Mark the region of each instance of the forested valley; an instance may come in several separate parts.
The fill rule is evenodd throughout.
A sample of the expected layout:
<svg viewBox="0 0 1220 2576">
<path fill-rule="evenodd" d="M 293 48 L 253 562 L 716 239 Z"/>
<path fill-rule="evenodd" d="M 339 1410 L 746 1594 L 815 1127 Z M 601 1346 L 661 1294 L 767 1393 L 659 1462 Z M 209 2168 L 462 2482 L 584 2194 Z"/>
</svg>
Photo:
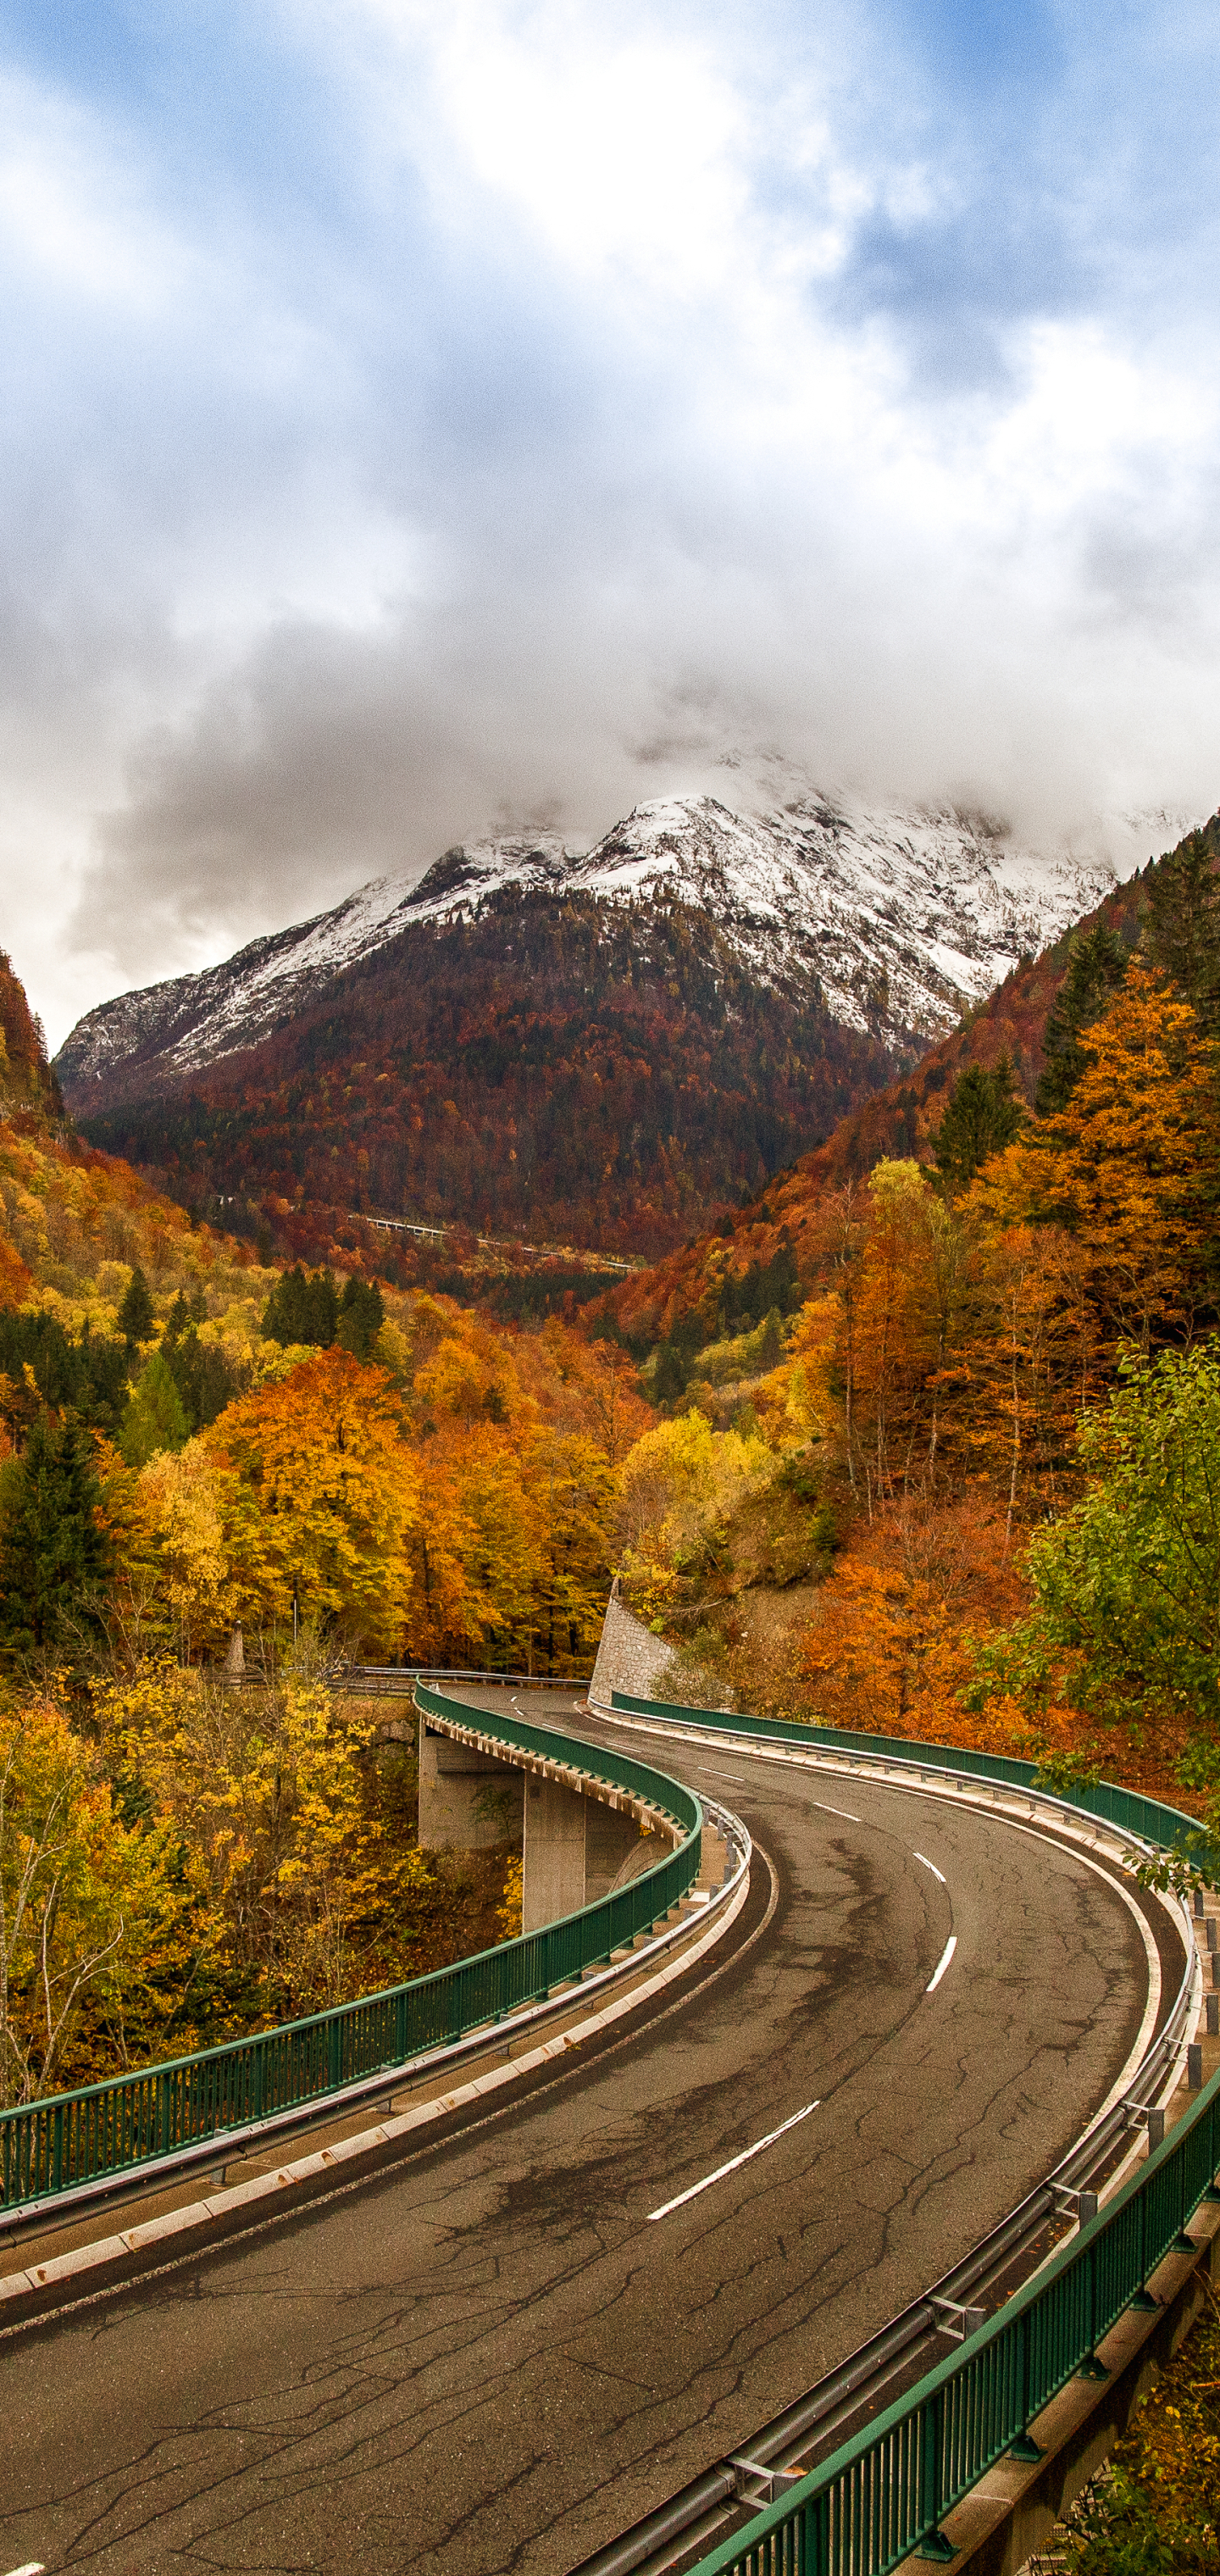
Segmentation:
<svg viewBox="0 0 1220 2576">
<path fill-rule="evenodd" d="M 1156 865 L 1050 958 L 1012 978 L 974 1022 L 736 1217 L 606 1299 L 603 1313 L 641 1357 L 643 1384 L 665 1415 L 626 1461 L 620 1561 L 627 1598 L 674 1646 L 671 1695 L 1032 1754 L 1056 1778 L 1107 1771 L 1220 1823 L 1220 1343 L 1220 1091 L 1220 908 L 1214 823 Z"/>
<path fill-rule="evenodd" d="M 444 1857 L 417 1848 L 413 1746 L 342 1683 L 347 1661 L 587 1673 L 612 1579 L 669 1652 L 672 1694 L 1032 1754 L 1054 1782 L 1104 1771 L 1169 1796 L 1220 1833 L 1219 1382 L 1220 932 L 1213 825 L 1154 868 L 833 1138 L 681 1251 L 585 1308 L 526 1323 L 378 1272 L 375 1237 L 344 1264 L 271 1261 L 71 1132 L 15 975 L 1 979 L 0 1266 L 0 2101 L 12 2102 L 304 2012 L 509 1935 L 520 1920 L 510 1854 Z"/>
</svg>

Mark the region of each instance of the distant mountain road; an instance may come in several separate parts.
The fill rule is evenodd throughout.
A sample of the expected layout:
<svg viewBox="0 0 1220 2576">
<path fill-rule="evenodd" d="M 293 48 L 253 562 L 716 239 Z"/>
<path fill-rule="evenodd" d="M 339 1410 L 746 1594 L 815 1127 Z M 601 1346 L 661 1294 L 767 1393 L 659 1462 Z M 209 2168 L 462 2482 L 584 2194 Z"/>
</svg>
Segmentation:
<svg viewBox="0 0 1220 2576">
<path fill-rule="evenodd" d="M 374 2180 L 0 2343 L 7 2439 L 0 2469 L 0 2568 L 31 2562 L 103 2576 L 440 2570 L 447 2576 L 558 2576 L 774 2413 L 940 2274 L 1064 2152 L 1119 2076 L 1146 2010 L 1150 1973 L 1140 1926 L 1116 1889 L 1071 1852 L 973 1809 L 858 1780 L 823 1779 L 736 1751 L 649 1741 L 648 1758 L 741 1814 L 757 1843 L 752 1889 L 729 1955 L 716 1953 L 639 2028 L 630 2027 Z M 615 1729 L 561 1716 L 554 1692 L 536 1712 L 608 1741 Z"/>
</svg>

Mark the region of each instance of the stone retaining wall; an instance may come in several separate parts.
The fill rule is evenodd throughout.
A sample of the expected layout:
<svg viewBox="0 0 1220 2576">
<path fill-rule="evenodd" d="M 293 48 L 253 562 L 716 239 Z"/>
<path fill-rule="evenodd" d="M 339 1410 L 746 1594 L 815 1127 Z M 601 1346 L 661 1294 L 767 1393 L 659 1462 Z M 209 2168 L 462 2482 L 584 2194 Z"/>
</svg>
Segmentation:
<svg viewBox="0 0 1220 2576">
<path fill-rule="evenodd" d="M 670 1661 L 671 1649 L 664 1640 L 653 1634 L 621 1601 L 617 1577 L 607 1607 L 589 1697 L 608 1702 L 614 1689 L 642 1699 L 652 1696 L 657 1679 Z"/>
</svg>

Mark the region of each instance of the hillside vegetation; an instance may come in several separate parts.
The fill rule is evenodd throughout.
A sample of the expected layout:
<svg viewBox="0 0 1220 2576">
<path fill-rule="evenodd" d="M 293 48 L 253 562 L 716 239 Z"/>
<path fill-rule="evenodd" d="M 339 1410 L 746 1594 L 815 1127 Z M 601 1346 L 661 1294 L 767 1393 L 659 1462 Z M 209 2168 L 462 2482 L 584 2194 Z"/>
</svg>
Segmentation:
<svg viewBox="0 0 1220 2576">
<path fill-rule="evenodd" d="M 1122 886 L 1069 934 L 1007 977 L 983 1005 L 926 1054 L 914 1071 L 879 1088 L 843 1117 L 826 1140 L 735 1210 L 609 1295 L 604 1311 L 641 1350 L 674 1336 L 692 1350 L 718 1335 L 725 1312 L 760 1320 L 769 1288 L 783 1289 L 793 1305 L 818 1276 L 817 1214 L 836 1192 L 863 1180 L 880 1160 L 909 1158 L 931 1165 L 948 1092 L 971 1064 L 990 1075 L 1006 1062 L 1017 1098 L 1033 1111 L 1044 1075 L 1048 1023 L 1053 1054 L 1065 1036 L 1056 1019 L 1062 994 L 1069 1021 L 1081 1026 L 1106 993 L 1104 968 L 1081 972 L 1099 944 L 1126 956 L 1136 946 L 1155 886 L 1194 853 L 1194 863 L 1209 867 L 1220 852 L 1219 817 Z M 1069 994 L 1063 991 L 1073 957 L 1078 960 Z"/>
<path fill-rule="evenodd" d="M 1013 978 L 973 1022 L 753 1206 L 607 1299 L 601 1326 L 629 1338 L 663 1419 L 626 1462 L 625 1594 L 675 1648 L 672 1691 L 890 1732 L 993 1744 L 1123 1776 L 1213 1816 L 1220 1777 L 1220 1522 L 1220 1275 L 1216 1252 L 1220 1167 L 1220 916 L 1214 824 L 1158 864 L 1051 958 Z"/>
<path fill-rule="evenodd" d="M 616 1470 L 649 1415 L 620 1351 L 578 1339 L 558 1320 L 524 1334 L 425 1294 L 400 1294 L 359 1275 L 276 1269 L 156 1194 L 133 1171 L 65 1133 L 35 1031 L 19 1098 L 0 1135 L 0 2104 L 302 2011 L 477 1948 L 519 1927 L 509 1854 L 426 1856 L 414 1844 L 415 1756 L 376 1703 L 343 1698 L 343 1657 L 561 1670 L 589 1668 L 610 1579 Z M 219 1671 L 240 1629 L 247 1685 L 231 1689 Z"/>
</svg>

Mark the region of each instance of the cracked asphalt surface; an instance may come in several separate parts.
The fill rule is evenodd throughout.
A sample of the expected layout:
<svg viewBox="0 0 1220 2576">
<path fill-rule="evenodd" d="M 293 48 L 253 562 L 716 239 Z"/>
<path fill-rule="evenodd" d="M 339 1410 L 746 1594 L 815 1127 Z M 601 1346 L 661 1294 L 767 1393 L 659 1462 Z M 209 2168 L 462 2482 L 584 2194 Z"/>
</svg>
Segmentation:
<svg viewBox="0 0 1220 2576">
<path fill-rule="evenodd" d="M 855 1779 L 826 1781 L 739 1754 L 624 1736 L 623 1743 L 744 1816 L 757 1845 L 750 1897 L 729 1942 L 646 2017 L 374 2179 L 0 2342 L 5 2435 L 0 2470 L 0 2570 L 29 2561 L 112 2576 L 200 2576 L 200 2571 L 445 2571 L 445 2576 L 560 2576 L 789 2402 L 961 2255 L 1066 2150 L 1121 2072 L 1148 1999 L 1140 1930 L 1117 1892 L 1074 1855 L 984 1814 Z M 655 2224 L 647 2215 L 817 2098 L 820 2108 L 749 2161 Z M 609 1742 L 614 1729 L 563 1715 L 549 1694 L 554 1721 Z M 937 1992 L 925 1991 L 952 1931 L 958 1947 Z"/>
</svg>

